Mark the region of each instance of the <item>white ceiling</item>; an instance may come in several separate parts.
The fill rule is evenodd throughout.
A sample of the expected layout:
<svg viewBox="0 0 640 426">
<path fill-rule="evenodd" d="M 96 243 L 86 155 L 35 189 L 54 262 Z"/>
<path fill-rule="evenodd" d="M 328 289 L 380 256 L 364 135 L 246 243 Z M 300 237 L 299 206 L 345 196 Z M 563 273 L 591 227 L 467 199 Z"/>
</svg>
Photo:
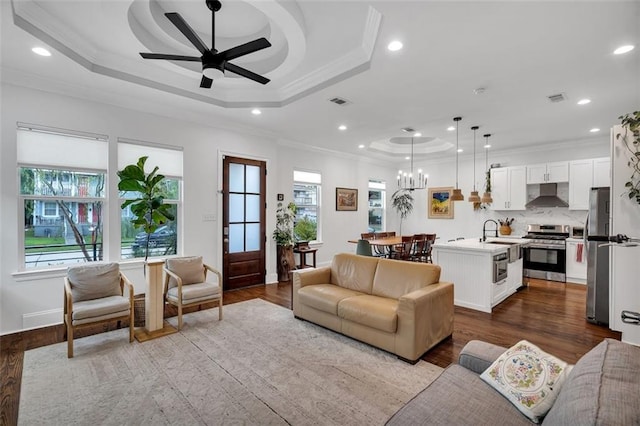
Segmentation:
<svg viewBox="0 0 640 426">
<path fill-rule="evenodd" d="M 473 139 L 470 127 L 478 124 L 478 145 L 483 133 L 492 133 L 491 143 L 496 150 L 608 137 L 608 130 L 621 114 L 640 109 L 640 1 L 462 1 L 268 0 L 254 1 L 226 0 L 216 15 L 216 48 L 220 51 L 265 35 L 274 46 L 232 62 L 272 79 L 266 86 L 229 74 L 210 89 L 199 89 L 201 75 L 197 63 L 178 64 L 140 58 L 139 51 L 200 56 L 164 16 L 162 12 L 179 12 L 209 46 L 211 39 L 210 13 L 203 0 L 12 0 L 1 0 L 1 79 L 10 83 L 70 94 L 194 121 L 263 133 L 292 142 L 400 163 L 411 144 L 389 142 L 393 138 L 408 136 L 401 128 L 412 127 L 424 135 L 416 149 L 424 158 L 455 155 L 455 133 L 446 130 L 455 115 L 464 117 L 460 124 L 460 146 L 471 152 Z M 52 49 L 52 57 L 35 56 L 30 49 L 38 44 Z M 613 55 L 613 50 L 623 44 L 636 44 L 636 49 L 624 55 Z M 405 43 L 403 51 L 389 52 L 385 46 L 395 38 Z M 546 96 L 565 93 L 567 100 L 552 104 Z M 352 103 L 340 107 L 327 100 L 338 96 Z M 586 106 L 576 105 L 582 97 L 593 100 Z M 251 115 L 254 106 L 262 107 L 262 115 Z M 484 94 L 473 94 L 476 88 L 484 88 Z M 340 123 L 349 127 L 346 131 L 337 130 Z M 598 134 L 588 131 L 595 127 L 602 129 Z"/>
</svg>

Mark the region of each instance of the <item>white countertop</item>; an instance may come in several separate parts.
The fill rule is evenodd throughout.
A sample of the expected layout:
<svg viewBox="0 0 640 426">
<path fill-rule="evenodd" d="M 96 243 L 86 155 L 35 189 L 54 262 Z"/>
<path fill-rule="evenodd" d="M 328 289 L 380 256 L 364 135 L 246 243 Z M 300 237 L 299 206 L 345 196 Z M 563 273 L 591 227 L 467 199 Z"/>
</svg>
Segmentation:
<svg viewBox="0 0 640 426">
<path fill-rule="evenodd" d="M 480 251 L 495 254 L 502 252 L 506 252 L 513 245 L 509 244 L 495 244 L 490 242 L 498 242 L 513 243 L 515 237 L 488 237 L 486 242 L 482 242 L 477 238 L 469 238 L 462 240 L 458 240 L 447 242 L 436 241 L 433 246 L 434 249 L 454 249 L 470 251 Z M 524 239 L 522 241 L 522 245 L 528 244 L 528 240 Z"/>
</svg>

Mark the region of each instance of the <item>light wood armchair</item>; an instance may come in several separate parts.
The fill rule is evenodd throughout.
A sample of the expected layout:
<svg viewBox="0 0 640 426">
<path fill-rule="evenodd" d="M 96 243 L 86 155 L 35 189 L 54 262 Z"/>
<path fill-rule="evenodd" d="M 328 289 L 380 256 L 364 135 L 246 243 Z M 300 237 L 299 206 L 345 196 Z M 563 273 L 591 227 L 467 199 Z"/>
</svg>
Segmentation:
<svg viewBox="0 0 640 426">
<path fill-rule="evenodd" d="M 218 302 L 219 320 L 223 319 L 223 307 L 222 274 L 217 270 L 203 263 L 202 257 L 196 257 L 166 258 L 164 270 L 165 274 L 164 291 L 166 302 L 177 307 L 178 311 L 178 329 L 182 329 L 183 321 L 183 309 L 189 307 L 211 302 Z M 217 277 L 217 283 L 207 281 L 207 272 L 214 273 Z"/>
<path fill-rule="evenodd" d="M 64 278 L 64 298 L 63 319 L 66 331 L 68 358 L 72 358 L 74 354 L 74 330 L 85 326 L 114 321 L 129 320 L 129 342 L 133 342 L 134 334 L 134 306 L 133 285 L 120 270 L 117 263 L 77 265 L 68 269 L 67 274 Z"/>
</svg>

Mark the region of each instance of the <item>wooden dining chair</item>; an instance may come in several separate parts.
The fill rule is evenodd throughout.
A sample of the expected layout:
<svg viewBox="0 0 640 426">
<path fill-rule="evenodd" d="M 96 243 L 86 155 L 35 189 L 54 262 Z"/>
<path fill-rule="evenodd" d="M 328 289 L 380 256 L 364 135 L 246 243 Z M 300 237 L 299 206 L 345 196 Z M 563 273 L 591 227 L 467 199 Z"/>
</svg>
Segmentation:
<svg viewBox="0 0 640 426">
<path fill-rule="evenodd" d="M 426 234 L 427 247 L 426 248 L 425 262 L 429 263 L 433 263 L 432 254 L 432 247 L 437 237 L 436 234 Z"/>
<path fill-rule="evenodd" d="M 371 240 L 375 238 L 375 234 L 373 233 L 361 233 L 361 239 L 366 240 Z"/>
<path fill-rule="evenodd" d="M 426 262 L 426 250 L 428 245 L 427 242 L 427 238 L 426 234 L 414 234 L 414 247 L 412 255 L 410 260 L 418 262 Z"/>
<path fill-rule="evenodd" d="M 395 248 L 394 253 L 394 259 L 401 260 L 410 260 L 413 252 L 414 236 L 402 236 L 402 243 Z"/>
</svg>

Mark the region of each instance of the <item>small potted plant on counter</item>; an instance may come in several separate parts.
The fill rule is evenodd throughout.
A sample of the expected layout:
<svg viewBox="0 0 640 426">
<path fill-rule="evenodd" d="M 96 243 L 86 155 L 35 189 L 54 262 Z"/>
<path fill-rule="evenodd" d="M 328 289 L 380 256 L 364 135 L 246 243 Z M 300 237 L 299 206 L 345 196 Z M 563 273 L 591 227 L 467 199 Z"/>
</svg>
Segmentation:
<svg viewBox="0 0 640 426">
<path fill-rule="evenodd" d="M 512 230 L 510 225 L 512 224 L 515 218 L 508 218 L 508 217 L 504 220 L 499 220 L 500 226 L 499 231 L 501 235 L 510 235 Z"/>
</svg>

